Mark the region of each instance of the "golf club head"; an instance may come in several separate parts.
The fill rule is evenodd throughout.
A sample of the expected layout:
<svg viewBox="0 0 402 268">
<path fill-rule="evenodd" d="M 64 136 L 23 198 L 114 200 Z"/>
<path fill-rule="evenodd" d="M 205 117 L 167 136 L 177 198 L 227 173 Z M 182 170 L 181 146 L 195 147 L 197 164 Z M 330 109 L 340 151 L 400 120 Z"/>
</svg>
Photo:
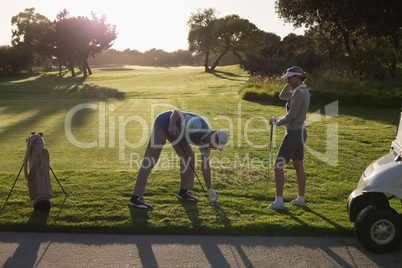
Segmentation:
<svg viewBox="0 0 402 268">
<path fill-rule="evenodd" d="M 212 207 L 216 208 L 220 208 L 220 205 L 216 203 L 212 203 Z"/>
</svg>

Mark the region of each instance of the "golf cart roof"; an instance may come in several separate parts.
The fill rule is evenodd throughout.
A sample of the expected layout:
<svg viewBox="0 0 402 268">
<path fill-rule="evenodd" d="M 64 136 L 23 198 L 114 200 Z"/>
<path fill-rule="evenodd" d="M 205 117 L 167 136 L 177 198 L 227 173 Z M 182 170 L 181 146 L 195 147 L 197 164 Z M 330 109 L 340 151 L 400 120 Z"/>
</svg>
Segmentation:
<svg viewBox="0 0 402 268">
<path fill-rule="evenodd" d="M 399 126 L 398 126 L 395 140 L 393 141 L 392 142 L 391 148 L 393 149 L 396 154 L 402 154 L 402 111 L 400 114 Z"/>
<path fill-rule="evenodd" d="M 397 130 L 396 139 L 397 142 L 402 145 L 402 111 L 400 115 L 399 125 Z"/>
</svg>

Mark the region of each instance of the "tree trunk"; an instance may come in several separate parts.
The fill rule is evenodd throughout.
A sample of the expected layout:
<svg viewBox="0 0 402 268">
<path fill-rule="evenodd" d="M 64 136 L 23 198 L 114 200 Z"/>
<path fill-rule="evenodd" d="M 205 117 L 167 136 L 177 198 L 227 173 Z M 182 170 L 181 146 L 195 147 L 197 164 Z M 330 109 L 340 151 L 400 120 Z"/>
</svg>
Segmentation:
<svg viewBox="0 0 402 268">
<path fill-rule="evenodd" d="M 205 60 L 204 62 L 205 72 L 210 72 L 209 65 L 209 54 L 208 50 L 205 54 Z"/>
<path fill-rule="evenodd" d="M 214 63 L 212 64 L 211 69 L 213 71 L 214 71 L 216 67 L 219 63 L 219 62 L 224 55 L 229 51 L 229 49 L 225 49 L 225 51 L 219 55 Z M 237 56 L 236 53 L 235 55 Z"/>
<path fill-rule="evenodd" d="M 398 30 L 394 30 L 392 35 L 392 39 L 394 43 L 394 47 L 396 52 L 400 51 L 401 44 L 400 43 L 399 32 Z M 391 77 L 395 77 L 396 76 L 397 60 L 396 55 L 394 55 L 392 61 L 391 65 L 390 74 Z"/>
<path fill-rule="evenodd" d="M 86 78 L 88 76 L 87 71 L 87 70 L 84 64 L 83 63 L 82 69 L 84 78 Z"/>
<path fill-rule="evenodd" d="M 238 56 L 238 58 L 241 62 L 242 58 L 240 54 L 239 54 L 235 51 L 233 51 L 233 53 L 237 58 Z"/>
<path fill-rule="evenodd" d="M 76 77 L 75 70 L 74 71 L 74 66 L 73 61 L 71 64 L 70 62 L 69 68 L 70 66 L 69 70 L 70 69 L 72 77 Z"/>
<path fill-rule="evenodd" d="M 396 77 L 396 73 L 397 61 L 396 57 L 394 56 L 392 60 L 391 66 L 390 69 L 390 76 L 392 77 Z"/>
<path fill-rule="evenodd" d="M 59 66 L 59 78 L 63 77 L 62 76 L 62 64 L 60 61 Z"/>
<path fill-rule="evenodd" d="M 83 62 L 84 74 L 85 74 L 87 73 L 87 69 L 88 71 L 88 75 L 92 75 L 92 72 L 89 66 L 87 59 L 84 59 Z"/>
<path fill-rule="evenodd" d="M 350 36 L 348 31 L 343 29 L 337 22 L 336 24 L 337 26 L 340 31 L 342 36 L 344 40 L 344 43 L 345 49 L 351 58 L 352 56 L 353 58 L 353 53 L 350 46 Z"/>
</svg>

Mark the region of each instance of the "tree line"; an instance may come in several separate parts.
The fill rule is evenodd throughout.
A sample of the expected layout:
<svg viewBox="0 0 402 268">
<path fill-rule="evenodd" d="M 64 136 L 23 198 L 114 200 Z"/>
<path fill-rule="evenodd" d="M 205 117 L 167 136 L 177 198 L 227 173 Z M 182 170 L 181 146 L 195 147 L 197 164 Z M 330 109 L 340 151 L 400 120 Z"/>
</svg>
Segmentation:
<svg viewBox="0 0 402 268">
<path fill-rule="evenodd" d="M 381 79 L 385 77 L 384 69 L 389 71 L 390 77 L 395 77 L 398 63 L 402 60 L 401 46 L 402 34 L 402 0 L 386 0 L 382 1 L 372 0 L 327 0 L 323 1 L 315 0 L 276 0 L 276 9 L 279 16 L 296 27 L 304 25 L 308 30 L 305 35 L 314 40 L 316 52 L 325 55 L 330 62 L 343 62 L 348 64 L 356 74 L 364 73 L 373 78 Z"/>
<path fill-rule="evenodd" d="M 153 48 L 144 52 L 139 52 L 141 51 L 127 49 L 123 51 L 119 51 L 114 49 L 109 49 L 94 58 L 90 58 L 88 61 L 90 64 L 97 65 L 118 64 L 125 65 L 154 66 L 199 66 L 204 64 L 202 55 L 198 55 L 188 50 L 179 50 L 172 52 L 167 52 L 163 50 Z M 239 59 L 231 53 L 230 53 L 221 59 L 219 65 L 234 65 L 240 63 Z"/>
<path fill-rule="evenodd" d="M 279 36 L 259 30 L 254 24 L 235 15 L 230 15 L 223 18 L 217 18 L 215 9 L 208 9 L 192 14 L 188 23 L 190 29 L 188 37 L 190 51 L 204 55 L 205 71 L 212 71 L 221 57 L 230 51 L 238 57 L 242 67 L 252 75 L 271 76 L 278 75 L 289 66 L 298 65 L 309 71 L 319 68 L 330 68 L 337 65 L 341 65 L 357 77 L 367 76 L 371 79 L 385 79 L 387 69 L 390 77 L 395 77 L 398 64 L 402 62 L 402 0 L 389 0 L 383 1 L 369 0 L 278 0 L 275 3 L 278 16 L 296 27 L 304 26 L 307 30 L 303 36 L 297 36 L 291 33 L 282 40 Z M 215 59 L 209 64 L 211 58 Z"/>
<path fill-rule="evenodd" d="M 12 31 L 12 47 L 2 47 L 0 50 L 0 68 L 3 72 L 7 71 L 18 72 L 24 70 L 32 71 L 36 66 L 46 70 L 52 70 L 53 66 L 58 65 L 60 72 L 60 76 L 63 67 L 67 67 L 71 72 L 72 76 L 76 75 L 74 69 L 78 65 L 86 77 L 92 73 L 88 63 L 88 58 L 94 56 L 111 47 L 113 41 L 117 38 L 116 27 L 106 23 L 106 15 L 99 17 L 93 13 L 91 19 L 84 17 L 72 17 L 67 10 L 63 10 L 56 16 L 56 20 L 52 22 L 47 18 L 39 13 L 35 13 L 35 8 L 28 8 L 17 15 L 12 17 L 11 24 L 17 28 Z"/>
<path fill-rule="evenodd" d="M 383 1 L 369 0 L 278 0 L 275 2 L 277 14 L 286 22 L 292 23 L 296 27 L 303 26 L 307 29 L 304 35 L 289 34 L 282 39 L 276 34 L 262 31 L 248 20 L 233 14 L 223 17 L 218 17 L 218 12 L 213 9 L 198 10 L 190 15 L 187 24 L 189 28 L 188 37 L 189 50 L 177 50 L 171 53 L 156 49 L 152 49 L 142 53 L 135 50 L 116 51 L 110 48 L 117 36 L 116 27 L 106 23 L 106 16 L 98 17 L 93 13 L 91 19 L 84 17 L 71 18 L 66 10 L 59 13 L 56 20 L 52 22 L 32 9 L 27 9 L 13 18 L 11 23 L 18 28 L 13 33 L 12 47 L 0 47 L 0 70 L 12 69 L 17 71 L 38 66 L 55 66 L 55 61 L 60 68 L 66 66 L 74 73 L 74 67 L 79 66 L 85 75 L 91 74 L 88 61 L 92 64 L 131 64 L 155 66 L 170 65 L 185 65 L 204 66 L 206 72 L 213 72 L 218 65 L 238 64 L 251 75 L 272 76 L 282 73 L 285 68 L 292 65 L 299 65 L 310 72 L 318 68 L 328 68 L 339 65 L 347 66 L 348 71 L 357 76 L 368 76 L 375 79 L 385 79 L 388 70 L 389 77 L 395 76 L 398 65 L 402 60 L 401 46 L 402 24 L 402 0 L 389 0 Z"/>
</svg>

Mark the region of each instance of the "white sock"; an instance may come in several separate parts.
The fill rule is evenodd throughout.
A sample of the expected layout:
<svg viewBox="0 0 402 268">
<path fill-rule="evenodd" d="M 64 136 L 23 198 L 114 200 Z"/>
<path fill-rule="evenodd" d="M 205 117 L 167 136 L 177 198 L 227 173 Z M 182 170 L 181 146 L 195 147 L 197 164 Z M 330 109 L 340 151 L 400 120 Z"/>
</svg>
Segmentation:
<svg viewBox="0 0 402 268">
<path fill-rule="evenodd" d="M 304 196 L 302 196 L 298 195 L 297 200 L 302 202 L 306 201 L 304 199 Z"/>
<path fill-rule="evenodd" d="M 283 197 L 281 196 L 276 196 L 275 203 L 283 203 Z"/>
</svg>

